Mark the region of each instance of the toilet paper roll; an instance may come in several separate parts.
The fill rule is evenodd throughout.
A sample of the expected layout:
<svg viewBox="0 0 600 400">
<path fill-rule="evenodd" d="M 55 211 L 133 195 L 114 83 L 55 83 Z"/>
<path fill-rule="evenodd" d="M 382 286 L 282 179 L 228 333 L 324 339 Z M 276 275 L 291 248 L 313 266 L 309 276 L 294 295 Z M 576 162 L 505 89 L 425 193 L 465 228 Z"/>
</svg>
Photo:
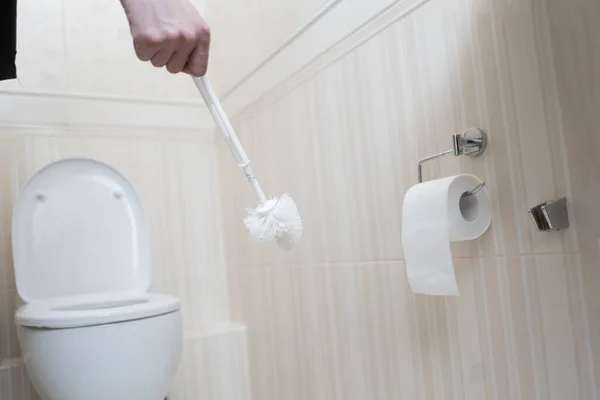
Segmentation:
<svg viewBox="0 0 600 400">
<path fill-rule="evenodd" d="M 410 188 L 405 196 L 403 207 L 402 242 L 406 265 L 407 275 L 411 289 L 416 293 L 432 295 L 455 296 L 459 295 L 451 252 L 451 242 L 471 240 L 479 237 L 489 228 L 492 218 L 490 197 L 486 186 L 474 195 L 465 194 L 481 182 L 477 177 L 467 174 L 463 174 L 418 184 Z"/>
</svg>

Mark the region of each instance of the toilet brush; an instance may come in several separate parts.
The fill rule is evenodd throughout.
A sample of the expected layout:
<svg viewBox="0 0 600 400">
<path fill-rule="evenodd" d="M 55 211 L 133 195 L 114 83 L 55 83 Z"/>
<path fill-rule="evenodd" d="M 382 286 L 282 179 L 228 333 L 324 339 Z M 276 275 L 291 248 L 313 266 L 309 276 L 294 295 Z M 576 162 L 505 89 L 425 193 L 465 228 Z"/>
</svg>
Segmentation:
<svg viewBox="0 0 600 400">
<path fill-rule="evenodd" d="M 276 242 L 280 248 L 288 250 L 301 238 L 303 229 L 303 224 L 296 205 L 292 198 L 286 194 L 268 199 L 261 188 L 250 166 L 250 162 L 207 77 L 194 77 L 193 79 L 224 139 L 228 146 L 237 164 L 243 171 L 259 201 L 259 206 L 255 209 L 249 209 L 244 222 L 252 237 L 261 242 Z"/>
</svg>

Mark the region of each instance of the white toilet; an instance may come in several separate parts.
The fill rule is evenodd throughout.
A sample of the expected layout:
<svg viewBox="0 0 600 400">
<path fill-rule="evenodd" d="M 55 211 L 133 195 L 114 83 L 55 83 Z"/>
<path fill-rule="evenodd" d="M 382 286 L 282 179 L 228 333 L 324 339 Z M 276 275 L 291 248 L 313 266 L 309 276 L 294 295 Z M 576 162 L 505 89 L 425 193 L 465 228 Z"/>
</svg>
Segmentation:
<svg viewBox="0 0 600 400">
<path fill-rule="evenodd" d="M 24 361 L 32 382 L 44 400 L 163 400 L 167 395 L 181 356 L 183 329 L 178 298 L 148 292 L 151 282 L 150 247 L 149 233 L 141 205 L 131 185 L 114 169 L 98 161 L 77 158 L 61 160 L 48 165 L 31 178 L 22 192 L 13 214 L 12 233 L 15 275 L 18 293 L 24 304 L 17 312 L 15 318 Z"/>
</svg>

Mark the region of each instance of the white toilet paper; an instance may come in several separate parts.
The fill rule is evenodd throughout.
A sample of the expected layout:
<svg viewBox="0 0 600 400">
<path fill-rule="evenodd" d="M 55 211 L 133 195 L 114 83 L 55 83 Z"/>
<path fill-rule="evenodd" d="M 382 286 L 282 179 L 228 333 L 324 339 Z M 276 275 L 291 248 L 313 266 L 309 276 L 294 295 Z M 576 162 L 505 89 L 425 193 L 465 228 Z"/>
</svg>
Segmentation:
<svg viewBox="0 0 600 400">
<path fill-rule="evenodd" d="M 462 174 L 418 184 L 409 189 L 405 196 L 403 210 L 402 242 L 408 279 L 412 290 L 416 293 L 432 295 L 455 296 L 459 295 L 454 269 L 450 244 L 452 242 L 470 240 L 480 237 L 491 224 L 491 202 L 488 190 L 484 187 L 474 195 L 468 196 L 464 195 L 482 181 L 473 175 Z"/>
</svg>

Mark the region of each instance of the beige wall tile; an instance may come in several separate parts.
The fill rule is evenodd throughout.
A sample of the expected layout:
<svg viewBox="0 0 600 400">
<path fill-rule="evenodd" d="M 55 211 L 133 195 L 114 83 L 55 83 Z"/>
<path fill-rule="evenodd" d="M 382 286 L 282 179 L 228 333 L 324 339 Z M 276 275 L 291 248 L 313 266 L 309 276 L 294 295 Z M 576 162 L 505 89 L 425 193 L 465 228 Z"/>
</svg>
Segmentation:
<svg viewBox="0 0 600 400">
<path fill-rule="evenodd" d="M 568 167 L 571 178 L 572 195 L 571 202 L 576 224 L 574 226 L 581 248 L 587 251 L 597 248 L 600 217 L 594 210 L 600 191 L 600 183 L 597 179 L 600 167 L 597 155 L 600 147 L 597 131 L 600 121 L 600 115 L 597 111 L 600 106 L 600 62 L 596 56 L 600 51 L 600 42 L 596 20 L 600 14 L 600 4 L 592 0 L 579 0 L 567 3 L 548 0 L 547 6 L 555 63 L 555 71 L 558 88 L 558 99 L 561 109 L 561 121 L 564 131 L 564 151 L 569 161 Z"/>
<path fill-rule="evenodd" d="M 480 322 L 478 318 L 478 284 L 475 272 L 476 266 L 472 260 L 455 260 L 456 276 L 461 295 L 455 299 L 449 299 L 445 301 L 448 311 L 448 328 L 452 335 L 450 340 L 451 346 L 451 364 L 454 368 L 452 375 L 457 382 L 455 392 L 459 399 L 462 393 L 466 399 L 480 399 L 486 397 L 486 386 L 488 374 L 484 360 L 485 347 L 483 345 L 483 340 Z"/>
<path fill-rule="evenodd" d="M 210 24 L 212 33 L 211 54 L 211 76 L 217 89 L 224 94 L 238 84 L 268 57 L 275 52 L 323 6 L 329 1 L 325 0 L 310 0 L 299 2 L 292 2 L 273 0 L 261 0 L 250 3 L 238 0 L 206 0 L 205 5 L 205 17 Z"/>
<path fill-rule="evenodd" d="M 336 352 L 334 334 L 336 327 L 331 315 L 334 311 L 332 301 L 333 293 L 331 289 L 332 274 L 328 268 L 317 267 L 307 267 L 293 268 L 291 277 L 294 288 L 293 296 L 294 300 L 295 328 L 303 346 L 295 350 L 303 356 L 303 362 L 300 367 L 302 392 L 305 398 L 334 399 L 340 396 L 340 382 L 339 377 L 335 372 L 335 367 L 339 362 L 339 357 Z M 280 271 L 279 275 L 284 273 Z"/>
<path fill-rule="evenodd" d="M 456 298 L 430 297 L 413 294 L 408 287 L 403 262 L 365 263 L 312 266 L 239 268 L 234 271 L 241 283 L 233 287 L 245 301 L 239 316 L 249 325 L 250 365 L 255 398 L 268 399 L 290 398 L 357 399 L 380 398 L 384 399 L 489 398 L 569 398 L 594 399 L 597 393 L 595 371 L 598 366 L 597 357 L 590 349 L 594 341 L 590 334 L 586 304 L 579 299 L 584 295 L 584 286 L 577 276 L 584 267 L 578 256 L 545 255 L 508 258 L 457 260 L 456 267 L 461 296 Z"/>
<path fill-rule="evenodd" d="M 571 305 L 569 299 L 578 295 L 582 291 L 579 285 L 575 286 L 575 292 L 571 292 L 567 275 L 567 269 L 577 269 L 572 257 L 570 260 L 562 256 L 537 256 L 533 259 L 539 302 L 539 316 L 543 337 L 543 345 L 546 350 L 545 359 L 547 369 L 548 389 L 552 396 L 558 398 L 570 397 L 581 398 L 582 396 L 578 373 L 584 377 L 591 363 L 583 363 L 578 366 L 577 361 L 574 330 L 581 328 L 574 324 L 571 318 Z"/>
<path fill-rule="evenodd" d="M 523 2 L 506 5 L 489 2 L 445 4 L 434 0 L 418 11 L 374 37 L 284 96 L 237 121 L 236 125 L 254 163 L 258 177 L 273 196 L 287 190 L 295 197 L 305 218 L 307 235 L 295 252 L 284 255 L 262 250 L 249 240 L 240 224 L 236 224 L 232 240 L 252 264 L 283 262 L 293 264 L 372 260 L 395 260 L 403 258 L 400 243 L 400 211 L 404 193 L 416 180 L 416 165 L 419 158 L 449 148 L 451 134 L 475 125 L 484 128 L 490 135 L 490 148 L 483 158 L 475 160 L 448 158 L 425 168 L 426 179 L 463 172 L 473 172 L 487 182 L 493 198 L 494 218 L 490 233 L 468 245 L 454 245 L 454 256 L 514 256 L 523 254 L 578 251 L 577 230 L 542 235 L 534 230 L 527 216 L 528 209 L 544 201 L 566 196 L 571 200 L 570 176 L 564 169 L 572 163 L 566 156 L 552 56 L 548 18 L 544 4 Z M 230 209 L 241 210 L 256 203 L 225 155 L 221 163 L 228 182 L 237 182 L 225 188 L 239 194 Z"/>
<path fill-rule="evenodd" d="M 186 299 L 182 304 L 187 329 L 201 332 L 212 329 L 213 327 L 230 320 L 229 303 L 227 284 L 227 274 L 225 268 L 210 270 L 189 269 L 186 273 L 182 284 L 184 288 L 181 296 Z"/>
<path fill-rule="evenodd" d="M 11 392 L 10 374 L 7 370 L 3 370 L 0 374 L 0 398 L 4 400 L 5 399 L 10 399 L 12 395 Z"/>
<path fill-rule="evenodd" d="M 250 384 L 247 354 L 246 329 L 242 326 L 228 325 L 219 330 L 196 336 L 185 337 L 182 361 L 169 396 L 170 400 L 189 400 L 198 398 L 216 400 L 250 400 Z"/>
<path fill-rule="evenodd" d="M 17 296 L 15 290 L 2 290 L 0 293 L 0 361 L 6 359 L 17 357 L 21 354 L 17 336 L 16 329 L 14 322 L 14 312 L 16 309 Z"/>
<path fill-rule="evenodd" d="M 598 226 L 596 204 L 600 198 L 595 129 L 598 125 L 598 59 L 600 41 L 594 18 L 600 15 L 600 3 L 590 0 L 560 1 L 433 0 L 337 58 L 322 58 L 281 85 L 289 90 L 273 91 L 237 116 L 235 123 L 260 179 L 270 195 L 289 190 L 299 205 L 307 226 L 305 236 L 295 250 L 285 254 L 253 243 L 240 221 L 242 210 L 256 202 L 224 150 L 219 149 L 224 198 L 223 206 L 231 284 L 231 302 L 236 320 L 248 323 L 250 358 L 255 398 L 342 399 L 528 399 L 565 398 L 594 399 L 598 397 L 600 346 L 594 333 L 600 331 L 598 256 Z M 428 179 L 469 171 L 485 180 L 492 196 L 494 217 L 490 231 L 470 243 L 452 245 L 461 297 L 451 298 L 415 296 L 406 282 L 401 245 L 401 207 L 405 191 L 415 183 L 418 158 L 450 148 L 450 135 L 471 126 L 480 126 L 491 136 L 486 156 L 474 160 L 450 158 L 433 163 L 424 170 Z M 536 232 L 526 212 L 536 204 L 565 196 L 568 200 L 572 228 L 563 232 Z"/>
<path fill-rule="evenodd" d="M 41 400 L 35 389 L 30 382 L 25 368 L 21 362 L 11 362 L 0 365 L 0 400 Z"/>
<path fill-rule="evenodd" d="M 575 269 L 578 284 L 583 288 L 583 294 L 572 300 L 581 307 L 583 312 L 578 314 L 579 320 L 587 329 L 580 332 L 575 336 L 585 339 L 585 345 L 579 345 L 578 365 L 593 366 L 594 376 L 584 375 L 589 381 L 585 388 L 592 387 L 585 392 L 596 393 L 597 397 L 600 392 L 599 384 L 600 380 L 600 343 L 598 343 L 598 337 L 597 332 L 600 332 L 600 305 L 598 301 L 597 290 L 600 280 L 600 257 L 597 252 L 589 253 L 586 252 L 581 254 L 579 260 L 576 259 L 576 264 L 579 268 Z M 591 354 L 591 361 L 588 359 Z"/>
<path fill-rule="evenodd" d="M 234 320 L 243 320 L 248 327 L 248 342 L 249 364 L 252 387 L 252 399 L 270 399 L 276 387 L 277 377 L 277 371 L 275 362 L 276 356 L 275 352 L 273 322 L 271 318 L 272 308 L 267 269 L 262 267 L 254 268 L 233 268 L 229 270 L 231 283 L 230 288 L 233 303 L 234 301 L 233 316 Z"/>
<path fill-rule="evenodd" d="M 15 289 L 14 276 L 14 271 L 12 267 L 12 259 L 11 240 L 8 230 L 12 221 L 13 198 L 16 191 L 15 184 L 15 173 L 17 169 L 18 162 L 18 155 L 23 153 L 22 149 L 23 143 L 16 138 L 1 138 L 3 144 L 0 148 L 0 168 L 7 179 L 0 179 L 0 192 L 6 195 L 0 196 L 0 221 L 1 225 L 0 232 L 3 232 L 0 236 L 0 290 Z"/>
</svg>

